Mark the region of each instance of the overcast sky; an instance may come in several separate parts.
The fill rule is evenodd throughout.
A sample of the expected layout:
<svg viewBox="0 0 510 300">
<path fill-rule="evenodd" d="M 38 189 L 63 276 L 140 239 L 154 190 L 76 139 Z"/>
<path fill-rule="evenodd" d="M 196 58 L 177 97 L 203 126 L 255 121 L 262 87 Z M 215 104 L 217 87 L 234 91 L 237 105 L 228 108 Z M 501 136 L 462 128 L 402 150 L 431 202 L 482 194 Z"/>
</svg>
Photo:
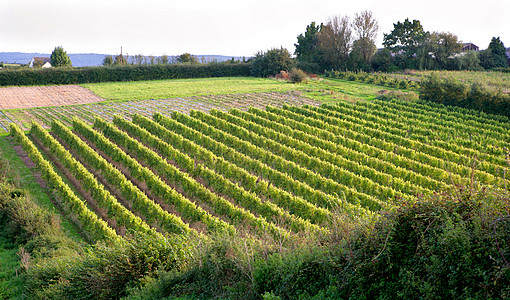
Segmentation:
<svg viewBox="0 0 510 300">
<path fill-rule="evenodd" d="M 492 36 L 499 37 L 510 48 L 510 0 L 436 0 L 420 1 L 398 0 L 356 0 L 352 1 L 330 0 L 313 1 L 309 0 L 260 0 L 256 1 L 198 0 L 175 1 L 149 0 L 0 0 L 0 52 L 32 52 L 51 53 L 55 46 L 63 46 L 67 53 L 87 53 L 118 54 L 122 45 L 123 52 L 132 55 L 140 53 L 146 55 L 176 55 L 187 52 L 199 55 L 214 54 L 218 55 L 251 56 L 257 51 L 283 46 L 293 52 L 297 36 L 305 31 L 307 25 L 314 21 L 318 23 L 325 22 L 331 15 L 347 15 L 352 17 L 355 13 L 367 9 L 372 11 L 380 26 L 377 44 L 381 47 L 384 33 L 392 32 L 393 24 L 406 18 L 420 20 L 426 31 L 446 31 L 456 34 L 463 42 L 472 42 L 482 49 L 486 49 Z"/>
</svg>

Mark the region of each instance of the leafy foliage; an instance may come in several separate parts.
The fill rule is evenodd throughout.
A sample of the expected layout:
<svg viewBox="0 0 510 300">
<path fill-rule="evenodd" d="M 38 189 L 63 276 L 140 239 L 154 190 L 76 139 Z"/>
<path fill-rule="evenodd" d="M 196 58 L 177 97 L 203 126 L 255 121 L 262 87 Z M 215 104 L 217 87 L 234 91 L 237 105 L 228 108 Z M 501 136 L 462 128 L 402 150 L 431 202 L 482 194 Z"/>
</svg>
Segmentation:
<svg viewBox="0 0 510 300">
<path fill-rule="evenodd" d="M 280 47 L 282 48 L 275 48 L 271 49 L 266 52 L 258 52 L 252 60 L 251 63 L 251 72 L 252 76 L 259 77 L 264 77 L 273 76 L 280 73 L 280 71 L 289 71 L 294 65 L 294 61 L 292 60 L 290 52 L 286 48 Z"/>
<path fill-rule="evenodd" d="M 71 60 L 70 59 L 66 52 L 61 46 L 57 46 L 59 47 L 55 47 L 55 48 L 51 54 L 50 58 L 51 60 L 51 65 L 54 67 L 62 67 L 71 66 L 72 64 Z"/>
<path fill-rule="evenodd" d="M 392 31 L 388 34 L 384 34 L 384 40 L 383 45 L 398 56 L 403 58 L 401 68 L 412 68 L 415 66 L 415 62 L 413 58 L 417 53 L 418 49 L 426 40 L 429 33 L 425 32 L 419 20 L 410 21 L 407 17 L 404 22 L 396 22 Z"/>
<path fill-rule="evenodd" d="M 487 69 L 491 69 L 501 67 L 508 67 L 508 58 L 506 55 L 506 49 L 502 41 L 498 38 L 493 37 L 487 49 L 481 52 L 479 57 L 481 66 Z"/>
<path fill-rule="evenodd" d="M 189 53 L 184 53 L 180 55 L 175 59 L 180 63 L 183 63 L 198 64 L 198 62 L 199 62 L 197 57 Z"/>
</svg>

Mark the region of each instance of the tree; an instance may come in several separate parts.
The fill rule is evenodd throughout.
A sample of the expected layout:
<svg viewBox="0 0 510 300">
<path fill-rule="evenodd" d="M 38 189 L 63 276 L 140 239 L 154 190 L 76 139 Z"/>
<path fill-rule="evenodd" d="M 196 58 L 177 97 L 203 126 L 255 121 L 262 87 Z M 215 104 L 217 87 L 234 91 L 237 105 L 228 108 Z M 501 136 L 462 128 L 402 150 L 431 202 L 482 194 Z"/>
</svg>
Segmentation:
<svg viewBox="0 0 510 300">
<path fill-rule="evenodd" d="M 51 65 L 54 67 L 59 67 L 72 66 L 72 63 L 69 57 L 64 49 L 60 46 L 56 47 L 55 47 L 50 57 L 51 61 Z"/>
<path fill-rule="evenodd" d="M 415 64 L 418 48 L 422 46 L 430 33 L 424 31 L 420 21 L 415 20 L 411 23 L 407 17 L 406 19 L 402 24 L 400 21 L 394 24 L 394 28 L 390 34 L 384 34 L 384 40 L 383 45 L 387 48 L 394 54 L 403 58 L 403 67 L 406 68 L 415 67 Z"/>
<path fill-rule="evenodd" d="M 115 56 L 115 60 L 113 64 L 116 65 L 127 65 L 128 61 L 128 57 L 124 57 L 124 55 L 122 54 Z"/>
<path fill-rule="evenodd" d="M 169 59 L 168 55 L 165 54 L 161 56 L 161 58 L 160 56 L 158 60 L 160 64 L 167 64 L 169 63 Z"/>
<path fill-rule="evenodd" d="M 480 70 L 481 68 L 480 64 L 480 60 L 478 56 L 478 52 L 476 51 L 469 51 L 465 53 L 463 53 L 457 57 L 458 62 L 460 71 L 461 70 Z"/>
<path fill-rule="evenodd" d="M 144 63 L 144 55 L 140 54 L 135 54 L 137 55 L 132 56 L 132 64 L 141 65 Z"/>
<path fill-rule="evenodd" d="M 113 65 L 114 61 L 113 56 L 109 55 L 106 55 L 104 59 L 103 60 L 103 66 L 109 66 Z"/>
<path fill-rule="evenodd" d="M 326 25 L 324 25 L 318 35 L 318 42 L 319 48 L 323 54 L 324 61 L 328 68 L 335 69 L 340 69 L 345 68 L 352 44 L 352 32 L 348 16 L 341 17 L 335 16 L 329 19 Z"/>
<path fill-rule="evenodd" d="M 290 52 L 286 48 L 280 47 L 282 48 L 275 48 L 271 49 L 264 53 L 260 51 L 256 53 L 255 57 L 252 60 L 251 67 L 251 71 L 253 76 L 262 77 L 273 76 L 277 74 L 281 71 L 287 71 L 291 70 L 294 65 L 294 61 L 292 60 Z"/>
<path fill-rule="evenodd" d="M 312 63 L 317 63 L 320 58 L 320 51 L 318 48 L 318 35 L 324 24 L 317 25 L 313 22 L 306 27 L 305 35 L 301 34 L 297 37 L 298 43 L 294 44 L 295 48 L 295 53 L 298 60 L 304 61 Z"/>
<path fill-rule="evenodd" d="M 427 52 L 436 63 L 436 68 L 443 69 L 447 69 L 448 60 L 452 58 L 455 54 L 459 53 L 462 47 L 458 40 L 458 38 L 455 34 L 444 32 L 433 32 L 428 38 L 426 42 L 425 48 Z"/>
<path fill-rule="evenodd" d="M 395 67 L 392 63 L 392 56 L 390 50 L 386 48 L 384 48 L 377 51 L 376 52 L 372 58 L 371 62 L 373 70 L 384 72 L 388 72 L 392 71 Z"/>
<path fill-rule="evenodd" d="M 377 49 L 375 45 L 375 42 L 379 28 L 378 22 L 373 16 L 372 12 L 365 10 L 360 13 L 356 13 L 353 23 L 353 27 L 355 32 L 356 32 L 357 40 L 355 41 L 356 47 L 355 47 L 363 59 L 366 65 L 369 65 L 372 57 L 375 53 Z"/>
<path fill-rule="evenodd" d="M 180 55 L 177 57 L 177 62 L 181 63 L 185 63 L 198 64 L 199 62 L 196 56 L 193 55 L 189 53 L 185 53 Z"/>
<path fill-rule="evenodd" d="M 498 38 L 493 37 L 487 49 L 481 52 L 479 56 L 480 60 L 480 64 L 486 69 L 490 69 L 500 67 L 508 67 L 508 59 L 506 55 L 506 50 L 504 45 L 498 36 Z"/>
</svg>

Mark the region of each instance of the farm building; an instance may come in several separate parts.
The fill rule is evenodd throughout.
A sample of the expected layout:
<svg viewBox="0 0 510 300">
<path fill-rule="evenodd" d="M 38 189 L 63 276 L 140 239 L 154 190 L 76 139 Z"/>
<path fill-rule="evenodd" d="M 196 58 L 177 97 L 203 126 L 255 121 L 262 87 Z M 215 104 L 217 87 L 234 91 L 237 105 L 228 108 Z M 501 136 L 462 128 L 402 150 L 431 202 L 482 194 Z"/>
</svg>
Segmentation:
<svg viewBox="0 0 510 300">
<path fill-rule="evenodd" d="M 51 63 L 51 59 L 48 57 L 33 57 L 29 63 L 29 67 L 35 67 L 50 68 L 52 67 Z"/>
</svg>

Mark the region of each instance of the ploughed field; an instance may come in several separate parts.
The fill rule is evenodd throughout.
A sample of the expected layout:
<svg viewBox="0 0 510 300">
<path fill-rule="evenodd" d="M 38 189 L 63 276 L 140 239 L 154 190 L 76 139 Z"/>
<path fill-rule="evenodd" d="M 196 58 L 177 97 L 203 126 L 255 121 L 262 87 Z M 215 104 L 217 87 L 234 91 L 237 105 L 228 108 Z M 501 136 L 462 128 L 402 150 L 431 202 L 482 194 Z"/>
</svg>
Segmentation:
<svg viewBox="0 0 510 300">
<path fill-rule="evenodd" d="M 56 194 L 57 202 L 89 241 L 118 238 L 129 232 L 142 232 L 159 237 L 166 232 L 186 235 L 207 234 L 220 231 L 239 232 L 280 240 L 302 234 L 325 234 L 343 213 L 357 217 L 364 217 L 395 208 L 422 195 L 430 194 L 455 185 L 474 181 L 478 184 L 508 189 L 508 150 L 510 146 L 510 121 L 501 117 L 422 102 L 376 101 L 368 103 L 363 102 L 316 106 L 312 105 L 257 108 L 203 111 L 192 109 L 184 113 L 176 110 L 152 115 L 113 116 L 110 122 L 100 118 L 86 122 L 78 118 L 52 122 L 50 133 L 36 122 L 28 135 L 12 122 L 10 131 L 40 169 L 43 176 Z"/>
</svg>

